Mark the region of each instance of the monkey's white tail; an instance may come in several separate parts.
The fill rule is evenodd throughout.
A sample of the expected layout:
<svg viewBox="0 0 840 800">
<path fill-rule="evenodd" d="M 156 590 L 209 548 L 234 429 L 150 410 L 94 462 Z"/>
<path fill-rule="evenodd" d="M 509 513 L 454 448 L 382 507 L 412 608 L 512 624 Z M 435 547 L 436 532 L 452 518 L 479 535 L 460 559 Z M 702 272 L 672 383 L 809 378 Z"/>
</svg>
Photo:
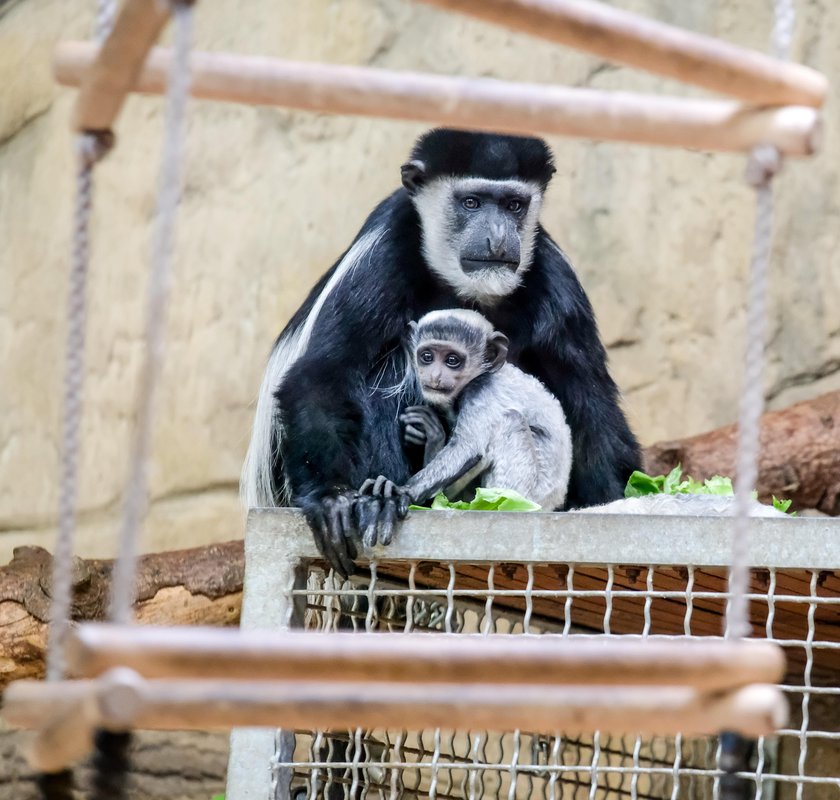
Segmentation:
<svg viewBox="0 0 840 800">
<path fill-rule="evenodd" d="M 251 439 L 243 465 L 240 482 L 240 498 L 245 508 L 283 506 L 289 503 L 288 487 L 275 485 L 273 466 L 283 433 L 282 419 L 274 396 L 289 369 L 307 349 L 316 320 L 326 300 L 341 282 L 375 246 L 385 232 L 385 228 L 376 228 L 357 239 L 341 260 L 303 323 L 277 341 L 269 359 L 258 395 Z"/>
</svg>

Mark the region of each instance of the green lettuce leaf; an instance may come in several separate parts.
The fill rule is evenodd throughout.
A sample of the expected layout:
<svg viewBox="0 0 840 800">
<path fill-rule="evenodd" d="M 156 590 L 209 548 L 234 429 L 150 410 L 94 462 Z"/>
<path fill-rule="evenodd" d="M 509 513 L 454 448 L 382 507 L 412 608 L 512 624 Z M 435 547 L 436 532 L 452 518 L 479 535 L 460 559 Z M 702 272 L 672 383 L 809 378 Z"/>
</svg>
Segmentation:
<svg viewBox="0 0 840 800">
<path fill-rule="evenodd" d="M 647 495 L 661 493 L 664 485 L 665 476 L 652 477 L 640 471 L 636 470 L 631 475 L 625 489 L 625 497 L 639 497 Z"/>
<path fill-rule="evenodd" d="M 702 483 L 688 476 L 682 480 L 681 465 L 677 465 L 667 476 L 651 476 L 639 471 L 634 471 L 630 477 L 625 488 L 625 497 L 630 498 L 662 493 L 667 494 L 692 494 L 730 496 L 735 495 L 731 479 L 724 476 L 716 475 L 706 480 Z M 781 500 L 773 496 L 773 507 L 794 517 L 796 512 L 788 512 L 792 500 Z M 758 496 L 753 492 L 754 499 Z"/>
<path fill-rule="evenodd" d="M 675 468 L 671 470 L 667 476 L 665 476 L 661 491 L 666 494 L 675 494 L 680 492 L 681 482 L 681 476 L 682 472 L 680 463 Z"/>
<path fill-rule="evenodd" d="M 441 491 L 433 500 L 430 509 L 438 509 L 484 511 L 540 511 L 541 506 L 531 501 L 512 489 L 496 488 L 489 488 L 477 488 L 473 501 L 449 501 Z M 425 506 L 411 505 L 411 509 L 420 510 L 430 508 Z"/>
<path fill-rule="evenodd" d="M 773 507 L 777 510 L 781 511 L 791 516 L 795 516 L 798 514 L 795 511 L 791 512 L 788 511 L 792 502 L 792 499 L 785 499 L 785 500 L 777 498 L 773 494 L 772 499 Z"/>
<path fill-rule="evenodd" d="M 724 496 L 730 496 L 734 494 L 731 478 L 718 475 L 716 475 L 711 478 L 706 480 L 704 484 L 706 491 L 701 493 Z"/>
</svg>

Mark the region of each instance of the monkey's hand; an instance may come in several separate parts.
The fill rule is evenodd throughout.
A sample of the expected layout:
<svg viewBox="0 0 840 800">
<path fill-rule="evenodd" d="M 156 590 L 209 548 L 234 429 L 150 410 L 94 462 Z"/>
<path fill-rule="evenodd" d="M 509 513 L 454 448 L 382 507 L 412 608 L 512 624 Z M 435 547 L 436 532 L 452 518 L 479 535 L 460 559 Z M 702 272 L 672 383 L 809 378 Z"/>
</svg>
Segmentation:
<svg viewBox="0 0 840 800">
<path fill-rule="evenodd" d="M 407 491 L 381 475 L 377 479 L 367 479 L 360 488 L 355 505 L 357 525 L 365 547 L 372 547 L 378 542 L 384 545 L 390 544 L 393 536 L 394 526 L 397 519 L 402 519 L 406 516 L 411 499 Z"/>
<path fill-rule="evenodd" d="M 293 498 L 293 503 L 302 509 L 313 534 L 318 549 L 335 571 L 345 578 L 355 572 L 354 560 L 357 556 L 357 549 L 353 538 L 358 534 L 354 522 L 353 507 L 357 495 L 355 491 L 340 491 L 333 494 L 326 495 L 317 500 L 306 497 Z"/>
<path fill-rule="evenodd" d="M 407 444 L 424 445 L 423 465 L 426 466 L 444 447 L 446 440 L 446 434 L 442 423 L 436 411 L 428 406 L 408 406 L 400 417 L 400 421 L 404 424 L 404 442 Z"/>
</svg>

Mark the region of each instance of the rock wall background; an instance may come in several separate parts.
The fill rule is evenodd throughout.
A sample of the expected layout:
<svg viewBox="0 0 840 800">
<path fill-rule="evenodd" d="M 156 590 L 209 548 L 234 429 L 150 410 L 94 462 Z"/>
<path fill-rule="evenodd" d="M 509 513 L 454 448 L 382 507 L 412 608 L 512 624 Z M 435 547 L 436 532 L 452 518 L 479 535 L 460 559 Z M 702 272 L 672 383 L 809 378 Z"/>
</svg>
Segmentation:
<svg viewBox="0 0 840 800">
<path fill-rule="evenodd" d="M 190 109 L 185 189 L 180 215 L 167 353 L 154 447 L 153 504 L 144 547 L 160 549 L 234 538 L 244 526 L 235 491 L 262 368 L 273 339 L 317 278 L 346 246 L 373 205 L 397 185 L 400 165 L 421 125 L 195 102 Z M 735 419 L 739 386 L 746 271 L 754 212 L 740 157 L 554 139 L 558 169 L 542 220 L 569 254 L 593 302 L 633 427 L 643 442 L 699 432 Z M 91 36 L 93 3 L 85 0 L 0 0 L 0 450 L 0 559 L 21 543 L 52 545 L 73 180 L 72 139 L 67 125 L 74 93 L 53 86 L 48 59 L 55 40 Z M 603 88 L 695 93 L 683 87 L 404 0 L 228 0 L 197 7 L 198 48 Z M 85 555 L 110 554 L 120 505 L 139 363 L 150 232 L 162 130 L 162 104 L 158 98 L 131 98 L 118 124 L 118 147 L 97 170 L 86 363 L 79 551 Z M 790 162 L 779 182 L 766 398 L 777 407 L 840 386 L 840 272 L 836 259 L 840 237 L 840 144 L 836 96 L 827 105 L 825 150 L 809 162 Z M 771 3 L 760 0 L 622 0 L 620 6 L 766 51 L 772 22 Z M 835 78 L 840 74 L 840 6 L 821 0 L 800 0 L 795 57 Z"/>
</svg>

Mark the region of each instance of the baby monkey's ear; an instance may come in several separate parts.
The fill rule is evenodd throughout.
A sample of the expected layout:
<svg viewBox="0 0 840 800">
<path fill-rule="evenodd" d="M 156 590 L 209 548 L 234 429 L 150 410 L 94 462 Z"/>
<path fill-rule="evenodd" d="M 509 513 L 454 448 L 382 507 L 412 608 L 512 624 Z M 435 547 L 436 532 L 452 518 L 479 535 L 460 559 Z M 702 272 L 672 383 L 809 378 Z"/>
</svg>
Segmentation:
<svg viewBox="0 0 840 800">
<path fill-rule="evenodd" d="M 488 338 L 486 353 L 486 359 L 489 365 L 489 372 L 496 372 L 505 364 L 509 346 L 509 338 L 499 331 L 494 331 Z"/>
<path fill-rule="evenodd" d="M 417 321 L 412 320 L 408 322 L 408 334 L 407 339 L 408 343 L 412 343 L 416 342 L 417 337 L 419 328 Z"/>
</svg>

